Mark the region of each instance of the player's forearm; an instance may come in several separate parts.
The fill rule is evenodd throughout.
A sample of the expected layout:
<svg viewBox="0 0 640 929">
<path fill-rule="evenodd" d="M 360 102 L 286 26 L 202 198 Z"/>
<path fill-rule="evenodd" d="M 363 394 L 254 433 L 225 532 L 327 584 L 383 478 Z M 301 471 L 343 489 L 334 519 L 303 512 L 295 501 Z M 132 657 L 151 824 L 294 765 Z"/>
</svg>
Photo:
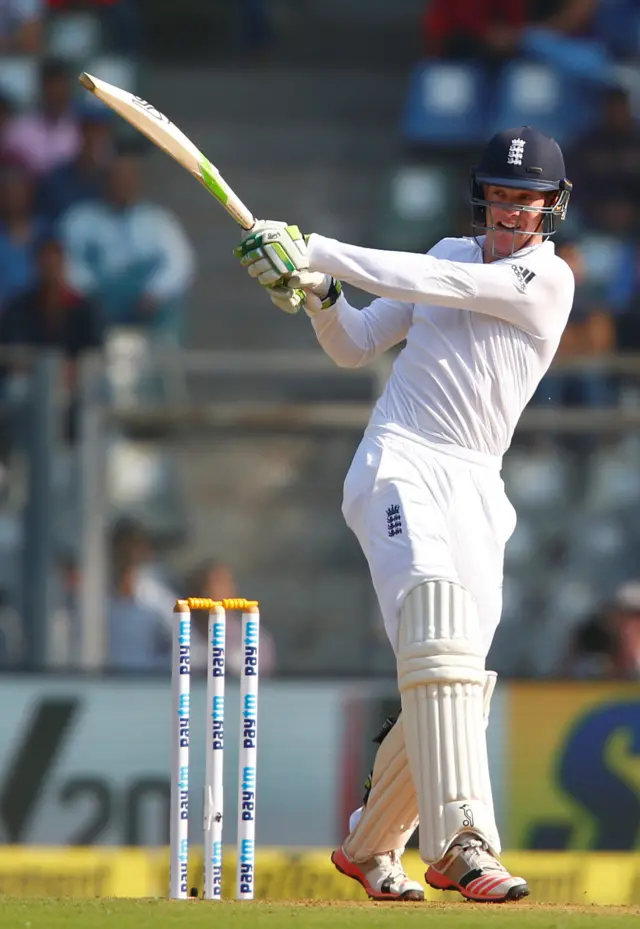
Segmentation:
<svg viewBox="0 0 640 929">
<path fill-rule="evenodd" d="M 345 297 L 341 296 L 335 306 L 329 310 L 318 313 L 311 320 L 319 343 L 325 352 L 339 367 L 350 368 L 358 367 L 366 364 L 376 357 L 376 349 L 367 330 L 367 323 L 364 315 L 349 304 Z"/>
<path fill-rule="evenodd" d="M 495 317 L 512 324 L 538 338 L 551 338 L 566 321 L 573 297 L 573 279 L 568 267 L 562 278 L 552 282 L 532 273 L 529 281 L 516 272 L 527 272 L 526 267 L 514 269 L 511 265 L 500 262 L 485 264 L 462 263 L 419 254 L 368 249 L 346 244 L 314 234 L 310 236 L 308 255 L 311 270 L 331 274 L 369 293 L 392 300 L 462 309 Z"/>
<path fill-rule="evenodd" d="M 314 234 L 309 238 L 309 255 L 310 269 L 331 274 L 369 293 L 389 299 L 407 302 L 435 302 L 441 305 L 461 306 L 462 302 L 474 297 L 476 291 L 467 271 L 453 275 L 447 271 L 453 263 L 420 254 L 387 251 L 358 247 Z"/>
</svg>

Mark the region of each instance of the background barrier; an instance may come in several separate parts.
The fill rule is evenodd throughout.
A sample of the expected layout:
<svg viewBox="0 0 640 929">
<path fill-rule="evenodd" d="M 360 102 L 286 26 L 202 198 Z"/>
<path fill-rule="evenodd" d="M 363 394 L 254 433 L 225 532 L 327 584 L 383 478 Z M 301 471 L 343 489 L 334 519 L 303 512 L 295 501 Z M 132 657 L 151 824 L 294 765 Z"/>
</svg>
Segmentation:
<svg viewBox="0 0 640 929">
<path fill-rule="evenodd" d="M 23 897 L 165 897 L 168 890 L 168 850 L 74 848 L 70 849 L 32 847 L 19 849 L 0 848 L 0 894 Z M 628 854 L 513 852 L 504 854 L 504 861 L 509 870 L 526 875 L 532 891 L 532 900 L 543 903 L 626 905 L 640 904 L 640 856 Z M 258 899 L 289 900 L 312 899 L 365 900 L 363 889 L 339 874 L 329 860 L 330 850 L 298 851 L 279 849 L 261 849 L 257 851 L 255 892 Z M 233 895 L 236 850 L 229 847 L 226 854 L 223 875 L 223 895 Z M 190 884 L 202 891 L 202 852 L 200 848 L 192 857 L 189 874 Z M 410 850 L 406 855 L 407 869 L 412 878 L 422 881 L 424 870 L 416 852 Z M 457 895 L 445 895 L 427 888 L 427 900 L 459 899 Z"/>
</svg>

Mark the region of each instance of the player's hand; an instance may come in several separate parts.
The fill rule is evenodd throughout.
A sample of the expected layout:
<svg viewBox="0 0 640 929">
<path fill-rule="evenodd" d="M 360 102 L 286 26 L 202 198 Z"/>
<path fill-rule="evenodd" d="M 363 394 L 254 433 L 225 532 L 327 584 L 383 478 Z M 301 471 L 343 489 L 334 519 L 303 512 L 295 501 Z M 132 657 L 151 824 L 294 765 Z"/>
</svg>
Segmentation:
<svg viewBox="0 0 640 929">
<path fill-rule="evenodd" d="M 250 231 L 245 234 L 234 254 L 252 277 L 268 290 L 272 302 L 286 313 L 295 314 L 302 306 L 311 315 L 333 306 L 341 292 L 341 284 L 328 275 L 309 271 L 306 242 L 297 226 L 291 226 L 281 222 L 257 221 Z"/>
<path fill-rule="evenodd" d="M 281 222 L 257 221 L 250 231 L 245 234 L 234 253 L 251 276 L 255 278 L 265 287 L 281 284 L 286 277 L 294 273 L 307 270 L 309 265 L 306 242 L 298 227 Z"/>
<path fill-rule="evenodd" d="M 335 280 L 329 275 L 307 271 L 293 274 L 286 279 L 286 285 L 274 286 L 268 288 L 269 295 L 273 303 L 284 312 L 295 313 L 302 306 L 308 315 L 312 316 L 333 306 L 337 300 L 342 290 L 341 282 Z"/>
</svg>

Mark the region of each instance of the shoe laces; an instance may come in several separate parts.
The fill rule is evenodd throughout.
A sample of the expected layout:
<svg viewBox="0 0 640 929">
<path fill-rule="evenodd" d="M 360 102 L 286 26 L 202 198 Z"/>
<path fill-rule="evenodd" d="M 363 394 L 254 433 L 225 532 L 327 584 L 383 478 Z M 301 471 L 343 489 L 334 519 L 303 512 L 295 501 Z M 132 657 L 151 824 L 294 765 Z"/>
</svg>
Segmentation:
<svg viewBox="0 0 640 929">
<path fill-rule="evenodd" d="M 385 872 L 389 879 L 395 882 L 400 882 L 407 879 L 401 860 L 401 853 L 395 850 L 385 854 L 375 856 L 375 860 L 379 868 Z"/>
<path fill-rule="evenodd" d="M 464 842 L 462 846 L 465 856 L 471 865 L 484 870 L 499 871 L 507 871 L 504 867 L 490 852 L 487 843 L 479 839 L 471 839 Z"/>
</svg>

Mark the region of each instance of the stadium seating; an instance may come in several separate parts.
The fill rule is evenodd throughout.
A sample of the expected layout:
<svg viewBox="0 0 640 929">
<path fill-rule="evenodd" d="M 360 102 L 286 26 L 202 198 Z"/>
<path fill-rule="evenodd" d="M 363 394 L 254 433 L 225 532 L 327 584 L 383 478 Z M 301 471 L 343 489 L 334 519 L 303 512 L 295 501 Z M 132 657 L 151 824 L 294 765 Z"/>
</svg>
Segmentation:
<svg viewBox="0 0 640 929">
<path fill-rule="evenodd" d="M 37 92 L 38 74 L 38 67 L 36 61 L 31 58 L 12 56 L 0 57 L 0 93 L 8 99 L 15 107 L 20 109 L 30 107 L 35 101 Z"/>
<path fill-rule="evenodd" d="M 50 18 L 47 28 L 47 37 L 48 53 L 55 57 L 71 62 L 76 62 L 80 59 L 84 59 L 97 54 L 101 48 L 100 31 L 100 24 L 98 18 L 89 11 L 77 11 L 79 12 L 61 13 Z"/>
<path fill-rule="evenodd" d="M 451 232 L 451 205 L 457 193 L 455 188 L 456 174 L 448 167 L 441 163 L 398 166 L 392 173 L 387 182 L 380 220 L 376 227 L 374 247 L 413 251 L 425 251 L 440 238 Z"/>
<path fill-rule="evenodd" d="M 482 68 L 472 63 L 461 63 L 433 61 L 419 63 L 415 68 L 411 77 L 402 118 L 402 133 L 405 140 L 414 144 L 439 145 L 465 144 L 472 145 L 484 139 L 486 135 L 486 118 L 485 107 L 487 103 L 486 78 Z"/>
<path fill-rule="evenodd" d="M 505 66 L 497 86 L 495 107 L 491 108 L 491 117 L 486 127 L 486 135 L 491 134 L 506 127 L 522 125 L 532 125 L 556 138 L 561 143 L 572 138 L 589 125 L 594 111 L 593 95 L 595 91 L 590 89 L 591 100 L 582 84 L 560 75 L 547 65 L 526 61 L 515 61 Z"/>
</svg>

